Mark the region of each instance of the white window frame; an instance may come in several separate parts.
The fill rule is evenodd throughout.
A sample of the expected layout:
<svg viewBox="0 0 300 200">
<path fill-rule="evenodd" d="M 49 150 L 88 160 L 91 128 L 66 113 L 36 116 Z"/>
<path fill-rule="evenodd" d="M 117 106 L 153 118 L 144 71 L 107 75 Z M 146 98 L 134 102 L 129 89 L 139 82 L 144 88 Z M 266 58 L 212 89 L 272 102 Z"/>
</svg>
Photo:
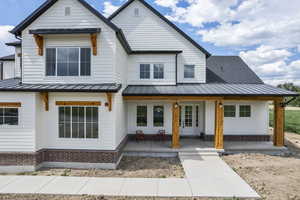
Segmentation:
<svg viewBox="0 0 300 200">
<path fill-rule="evenodd" d="M 80 106 L 57 106 L 57 121 L 58 139 L 63 140 L 99 140 L 100 138 L 100 107 L 98 106 L 82 106 L 78 105 Z M 73 138 L 72 135 L 72 107 L 84 107 L 84 138 Z M 97 125 L 98 123 L 98 137 L 96 138 L 87 138 L 86 135 L 86 107 L 94 107 L 98 108 L 98 120 Z M 62 137 L 59 136 L 59 109 L 62 107 L 69 107 L 71 108 L 70 119 L 70 130 L 71 136 L 70 138 Z"/>
<path fill-rule="evenodd" d="M 194 80 L 196 77 L 196 65 L 194 64 L 184 64 L 183 73 L 183 78 L 187 80 Z M 194 78 L 193 76 L 193 78 L 187 77 L 185 77 L 185 67 L 187 66 L 193 66 L 194 71 L 193 69 Z"/>
<path fill-rule="evenodd" d="M 12 127 L 19 127 L 20 125 L 21 120 L 20 119 L 20 115 L 21 117 L 20 113 L 21 109 L 18 107 L 0 107 L 1 108 L 13 108 L 18 110 L 18 124 L 16 125 L 0 124 L 0 127 L 4 127 L 2 128 L 9 127 L 7 128 Z"/>
<path fill-rule="evenodd" d="M 138 63 L 138 70 L 139 68 L 138 75 L 138 80 L 145 81 L 145 80 L 150 81 L 164 80 L 166 75 L 165 70 L 165 63 L 159 62 L 150 63 L 144 62 L 140 62 L 142 63 Z M 143 80 L 140 76 L 141 72 L 141 68 L 139 67 L 143 64 L 151 65 L 150 66 L 150 77 L 148 78 L 143 78 Z M 154 65 L 162 65 L 163 71 L 163 78 L 154 78 Z"/>
<path fill-rule="evenodd" d="M 239 113 L 238 114 L 239 109 L 238 111 L 237 106 L 236 104 L 225 104 L 224 107 L 224 118 L 237 118 L 237 117 Z M 226 117 L 225 114 L 225 106 L 234 106 L 235 108 L 235 116 L 233 117 Z"/>
<path fill-rule="evenodd" d="M 250 104 L 239 104 L 238 107 L 239 108 L 238 113 L 238 117 L 241 119 L 248 119 L 252 117 L 252 112 L 253 114 L 252 107 Z M 250 108 L 250 116 L 248 117 L 247 115 L 246 117 L 240 116 L 240 107 L 243 106 L 249 106 Z"/>
<path fill-rule="evenodd" d="M 137 104 L 135 109 L 136 109 L 135 123 L 136 127 L 140 128 L 144 128 L 149 127 L 149 115 L 148 117 L 149 108 L 147 104 Z M 137 111 L 139 106 L 145 106 L 147 109 L 146 115 L 147 121 L 146 122 L 146 126 L 139 126 L 137 122 L 138 112 Z"/>
<path fill-rule="evenodd" d="M 161 104 L 162 105 L 156 104 L 152 106 L 152 119 L 153 127 L 158 128 L 163 128 L 165 125 L 165 106 Z M 157 106 L 164 108 L 163 109 L 163 126 L 155 126 L 154 121 L 154 107 L 156 107 Z"/>
<path fill-rule="evenodd" d="M 89 46 L 46 46 L 44 52 L 45 52 L 44 61 L 45 65 L 44 69 L 44 76 L 47 78 L 55 78 L 53 77 L 60 78 L 66 78 L 70 77 L 74 78 L 78 77 L 83 78 L 88 78 L 92 77 L 92 48 Z M 57 74 L 58 70 L 57 66 L 58 56 L 58 49 L 60 48 L 64 48 L 68 49 L 69 48 L 77 48 L 79 49 L 78 68 L 79 72 L 77 76 L 58 76 Z M 81 48 L 88 48 L 91 50 L 90 61 L 91 66 L 90 67 L 90 75 L 81 75 L 80 66 L 81 68 Z M 47 70 L 46 68 L 47 66 L 47 59 L 46 50 L 49 48 L 56 49 L 55 71 L 55 75 L 52 75 L 50 76 L 46 74 Z"/>
</svg>

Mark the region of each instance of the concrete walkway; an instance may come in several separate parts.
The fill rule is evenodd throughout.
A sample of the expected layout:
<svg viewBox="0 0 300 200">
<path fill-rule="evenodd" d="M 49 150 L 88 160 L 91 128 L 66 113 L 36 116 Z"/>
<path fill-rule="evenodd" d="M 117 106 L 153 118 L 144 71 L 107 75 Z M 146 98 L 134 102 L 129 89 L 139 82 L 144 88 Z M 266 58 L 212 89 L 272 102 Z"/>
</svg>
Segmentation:
<svg viewBox="0 0 300 200">
<path fill-rule="evenodd" d="M 0 176 L 0 193 L 10 193 L 63 194 L 75 195 L 79 194 L 117 196 L 140 196 L 163 197 L 229 197 L 252 198 L 259 198 L 258 194 L 242 179 L 224 162 L 221 160 L 217 154 L 208 154 L 204 155 L 188 154 L 179 154 L 186 174 L 186 178 L 169 178 L 165 179 L 151 178 L 104 178 L 82 177 L 31 176 Z"/>
</svg>

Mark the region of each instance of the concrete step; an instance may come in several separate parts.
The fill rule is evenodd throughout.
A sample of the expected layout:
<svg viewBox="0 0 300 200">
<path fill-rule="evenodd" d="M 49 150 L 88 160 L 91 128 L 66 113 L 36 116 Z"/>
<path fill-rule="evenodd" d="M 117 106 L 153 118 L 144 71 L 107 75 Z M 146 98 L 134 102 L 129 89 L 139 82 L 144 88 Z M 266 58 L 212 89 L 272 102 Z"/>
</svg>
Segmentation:
<svg viewBox="0 0 300 200">
<path fill-rule="evenodd" d="M 179 156 L 219 156 L 219 153 L 217 152 L 200 152 L 196 151 L 198 152 L 179 152 L 179 154 L 178 152 Z"/>
</svg>

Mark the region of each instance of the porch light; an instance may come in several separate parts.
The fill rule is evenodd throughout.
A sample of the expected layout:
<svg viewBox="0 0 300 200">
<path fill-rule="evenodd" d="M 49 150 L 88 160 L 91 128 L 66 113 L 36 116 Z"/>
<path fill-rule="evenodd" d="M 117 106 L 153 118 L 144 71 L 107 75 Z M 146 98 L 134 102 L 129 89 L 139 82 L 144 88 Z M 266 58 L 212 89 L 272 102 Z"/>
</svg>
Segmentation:
<svg viewBox="0 0 300 200">
<path fill-rule="evenodd" d="M 178 103 L 175 103 L 174 108 L 177 108 L 178 107 Z"/>
<path fill-rule="evenodd" d="M 219 103 L 220 108 L 223 108 L 223 103 Z"/>
</svg>

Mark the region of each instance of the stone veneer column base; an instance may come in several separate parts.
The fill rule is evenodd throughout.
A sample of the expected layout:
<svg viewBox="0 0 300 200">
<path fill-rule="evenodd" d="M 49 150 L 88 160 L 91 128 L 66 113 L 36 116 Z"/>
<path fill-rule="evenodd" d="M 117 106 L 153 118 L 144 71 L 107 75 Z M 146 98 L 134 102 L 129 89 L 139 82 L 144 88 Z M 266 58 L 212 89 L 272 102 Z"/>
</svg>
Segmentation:
<svg viewBox="0 0 300 200">
<path fill-rule="evenodd" d="M 127 141 L 127 137 L 125 137 L 116 150 L 111 151 L 97 150 L 81 150 L 59 149 L 43 149 L 36 152 L 29 153 L 19 152 L 0 152 L 0 173 L 10 173 L 27 172 L 34 171 L 42 167 L 54 167 L 77 168 L 87 168 L 110 169 L 116 169 L 123 155 L 123 149 Z"/>
</svg>

